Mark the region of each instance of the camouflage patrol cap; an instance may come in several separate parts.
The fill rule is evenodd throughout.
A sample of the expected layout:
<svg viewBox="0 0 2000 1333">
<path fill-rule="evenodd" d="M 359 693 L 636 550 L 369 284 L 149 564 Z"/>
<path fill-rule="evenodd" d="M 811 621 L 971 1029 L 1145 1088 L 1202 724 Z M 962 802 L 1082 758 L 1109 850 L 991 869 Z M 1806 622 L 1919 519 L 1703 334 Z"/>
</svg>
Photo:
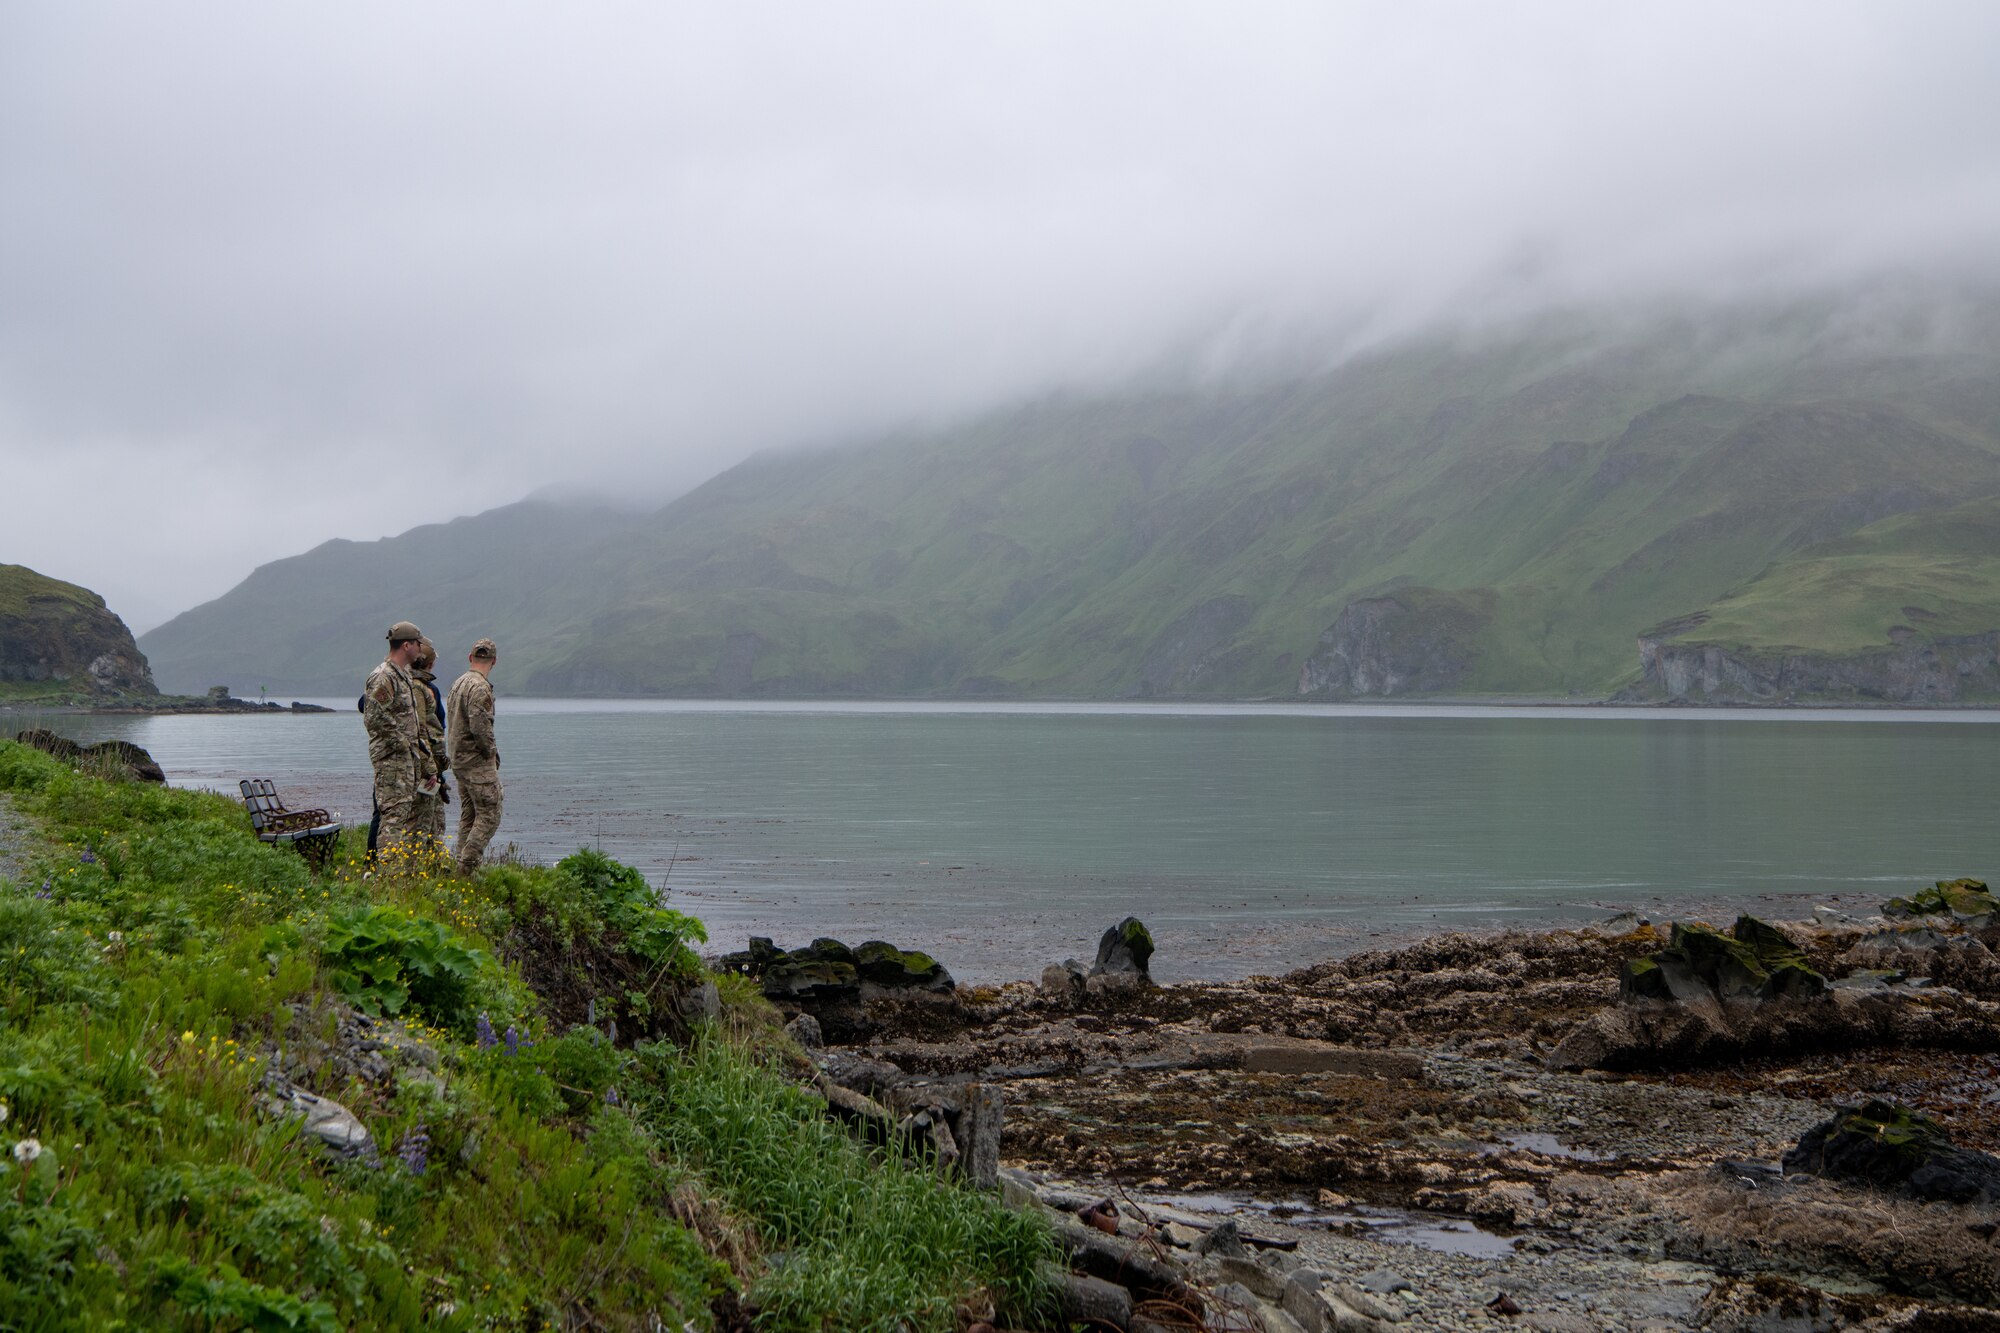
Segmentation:
<svg viewBox="0 0 2000 1333">
<path fill-rule="evenodd" d="M 421 630 L 413 623 L 406 621 L 398 621 L 388 631 L 386 637 L 391 644 L 407 641 L 421 640 L 424 636 Z"/>
<path fill-rule="evenodd" d="M 497 661 L 497 648 L 493 640 L 489 638 L 480 638 L 472 647 L 469 657 L 473 659 L 491 661 Z"/>
</svg>

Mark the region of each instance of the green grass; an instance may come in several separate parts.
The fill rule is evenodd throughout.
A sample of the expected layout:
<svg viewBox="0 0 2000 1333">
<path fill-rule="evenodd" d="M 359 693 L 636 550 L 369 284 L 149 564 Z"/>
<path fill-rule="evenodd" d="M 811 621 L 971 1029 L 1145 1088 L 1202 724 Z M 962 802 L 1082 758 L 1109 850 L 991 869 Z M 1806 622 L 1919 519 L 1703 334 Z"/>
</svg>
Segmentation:
<svg viewBox="0 0 2000 1333">
<path fill-rule="evenodd" d="M 2000 498 L 1988 498 L 1934 514 L 1898 516 L 1878 522 L 1845 539 L 1815 547 L 1776 564 L 1759 577 L 1715 602 L 1706 621 L 1683 638 L 1744 648 L 1798 647 L 1835 655 L 1884 648 L 1894 627 L 1908 628 L 1927 638 L 1975 634 L 2000 628 Z"/>
<path fill-rule="evenodd" d="M 593 1029 L 553 1030 L 544 1003 L 504 956 L 513 943 L 550 922 L 605 951 L 634 940 L 635 966 L 693 969 L 684 949 L 699 923 L 634 898 L 625 869 L 602 858 L 555 867 L 496 867 L 469 884 L 416 856 L 364 878 L 351 837 L 332 873 L 316 879 L 295 854 L 257 843 L 236 803 L 205 794 L 96 780 L 13 742 L 0 742 L 0 788 L 50 839 L 20 882 L 0 884 L 0 1149 L 34 1140 L 43 1153 L 24 1168 L 0 1156 L 0 1327 L 11 1329 L 653 1328 L 709 1327 L 711 1300 L 731 1290 L 765 1306 L 759 1328 L 952 1327 L 951 1307 L 986 1290 L 1023 1306 L 1036 1298 L 1035 1266 L 1051 1254 L 1046 1234 L 989 1200 L 874 1158 L 822 1124 L 783 1071 L 785 1044 L 767 1024 L 741 1040 L 711 1031 L 687 1050 L 663 1043 L 618 1050 Z M 287 1121 L 257 1112 L 261 1083 L 281 1051 L 300 1086 L 345 1102 L 372 1130 L 382 1165 L 337 1165 Z M 360 1081 L 334 1038 L 351 993 L 393 1016 L 394 1031 L 434 1053 L 435 1076 Z M 789 1189 L 837 1202 L 815 1215 L 777 1204 Z M 482 1043 L 480 1019 L 520 1041 Z M 740 1125 L 723 1108 L 751 1108 Z"/>
</svg>

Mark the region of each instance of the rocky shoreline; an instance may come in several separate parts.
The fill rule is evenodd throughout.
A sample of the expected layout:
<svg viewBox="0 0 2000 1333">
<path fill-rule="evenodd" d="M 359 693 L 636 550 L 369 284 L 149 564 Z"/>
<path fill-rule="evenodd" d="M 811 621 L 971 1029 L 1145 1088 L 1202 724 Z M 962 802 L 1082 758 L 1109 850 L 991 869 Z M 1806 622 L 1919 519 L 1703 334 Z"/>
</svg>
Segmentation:
<svg viewBox="0 0 2000 1333">
<path fill-rule="evenodd" d="M 1580 930 L 1439 935 L 1270 978 L 1160 986 L 1104 965 L 1056 964 L 1040 982 L 977 988 L 848 983 L 821 940 L 813 979 L 792 970 L 773 996 L 819 1050 L 823 1078 L 908 1108 L 998 1089 L 1006 1107 L 998 1154 L 1010 1197 L 1069 1215 L 1111 1201 L 1082 1220 L 1181 1270 L 1208 1322 L 1175 1324 L 1161 1305 L 1151 1327 L 1328 1327 L 1812 1330 L 2000 1328 L 2000 1196 L 1960 1184 L 1958 1197 L 1801 1169 L 1800 1147 L 1845 1109 L 1878 1102 L 1909 1108 L 1974 1161 L 2000 1149 L 2000 939 L 1991 912 L 1953 910 L 1940 889 L 1931 914 L 1812 920 L 1700 933 L 1627 918 Z M 1253 1237 L 1248 1269 L 1195 1249 L 1225 1219 Z"/>
</svg>

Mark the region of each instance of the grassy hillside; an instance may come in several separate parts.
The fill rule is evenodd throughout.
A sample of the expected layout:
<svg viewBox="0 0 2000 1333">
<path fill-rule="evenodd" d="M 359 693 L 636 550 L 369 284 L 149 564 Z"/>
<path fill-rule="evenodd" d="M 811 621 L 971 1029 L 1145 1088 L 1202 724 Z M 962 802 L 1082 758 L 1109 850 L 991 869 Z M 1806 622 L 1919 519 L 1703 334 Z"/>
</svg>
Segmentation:
<svg viewBox="0 0 2000 1333">
<path fill-rule="evenodd" d="M 510 626 L 512 687 L 554 693 L 1290 697 L 1321 634 L 1355 600 L 1415 587 L 1482 612 L 1457 692 L 1603 695 L 1634 675 L 1637 632 L 1716 602 L 1787 556 L 1897 514 L 1922 514 L 2000 491 L 2000 303 L 1981 304 L 1941 342 L 1908 307 L 1829 299 L 1693 319 L 1602 320 L 1566 316 L 1472 338 L 1438 338 L 1381 349 L 1314 378 L 1256 387 L 1048 399 L 953 429 L 820 452 L 762 455 L 716 478 L 605 545 L 552 552 L 509 593 L 470 573 L 438 611 L 477 604 Z M 340 686 L 370 659 L 351 644 L 381 634 L 371 621 L 273 608 L 264 626 L 244 613 L 271 566 L 234 593 L 147 636 L 162 671 L 179 668 L 189 630 L 228 628 L 245 659 L 306 671 L 341 662 Z M 325 549 L 285 565 L 302 581 L 336 568 Z"/>
<path fill-rule="evenodd" d="M 1830 654 L 1852 653 L 1885 645 L 1893 632 L 1910 631 L 1933 639 L 1974 634 L 2000 628 L 2000 499 L 1991 497 L 1940 512 L 1892 517 L 1779 562 L 1710 606 L 1707 618 L 1689 637 L 1734 648 L 1800 647 Z"/>
<path fill-rule="evenodd" d="M 672 999 L 700 974 L 687 945 L 699 924 L 659 907 L 641 876 L 585 851 L 555 867 L 491 866 L 468 884 L 415 857 L 389 861 L 364 880 L 352 832 L 333 873 L 314 878 L 297 855 L 257 843 L 238 804 L 208 794 L 95 780 L 24 746 L 0 740 L 0 797 L 41 829 L 18 881 L 0 875 L 0 1327 L 14 1329 L 632 1329 L 737 1327 L 745 1309 L 770 1330 L 957 1329 L 959 1302 L 990 1297 L 1019 1318 L 1046 1301 L 1051 1240 L 1040 1222 L 862 1148 L 791 1081 L 786 1060 L 802 1061 L 753 991 L 733 987 L 723 1022 L 680 1027 Z M 369 1143 L 345 1157 L 329 1151 L 282 1108 L 300 1095 L 338 1100 L 367 1126 Z M 618 1013 L 628 1047 L 561 1013 Z M 560 981 L 560 992 L 538 993 L 523 970 Z"/>
<path fill-rule="evenodd" d="M 198 694 L 215 684 L 229 684 L 237 695 L 255 698 L 261 685 L 275 694 L 357 694 L 364 676 L 384 654 L 384 633 L 398 619 L 417 622 L 438 646 L 447 680 L 478 637 L 492 637 L 505 647 L 511 670 L 534 664 L 537 655 L 559 655 L 574 647 L 573 625 L 597 606 L 597 571 L 616 558 L 621 541 L 640 523 L 636 517 L 600 506 L 530 500 L 373 542 L 330 541 L 308 552 L 261 566 L 229 594 L 153 629 L 140 640 L 165 690 Z"/>
</svg>

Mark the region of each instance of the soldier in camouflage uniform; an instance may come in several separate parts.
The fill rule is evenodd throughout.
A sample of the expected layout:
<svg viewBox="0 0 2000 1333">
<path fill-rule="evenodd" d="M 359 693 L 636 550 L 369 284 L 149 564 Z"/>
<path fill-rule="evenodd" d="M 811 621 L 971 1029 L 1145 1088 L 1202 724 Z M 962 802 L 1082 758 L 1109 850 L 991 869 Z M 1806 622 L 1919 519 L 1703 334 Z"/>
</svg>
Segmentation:
<svg viewBox="0 0 2000 1333">
<path fill-rule="evenodd" d="M 499 776 L 499 757 L 494 737 L 494 694 L 487 676 L 497 661 L 497 650 L 492 640 L 481 638 L 474 646 L 468 658 L 468 669 L 450 688 L 447 704 L 450 754 L 459 782 L 457 865 L 460 875 L 471 875 L 479 866 L 485 850 L 497 830 L 502 811 L 503 791 Z"/>
<path fill-rule="evenodd" d="M 411 664 L 411 674 L 417 685 L 417 700 L 422 717 L 424 740 L 424 753 L 420 762 L 420 775 L 435 780 L 435 794 L 417 796 L 415 828 L 439 847 L 443 845 L 445 834 L 445 805 L 450 801 L 450 791 L 442 777 L 449 768 L 443 698 L 432 669 L 436 661 L 436 650 L 429 639 L 421 638 L 419 655 Z"/>
<path fill-rule="evenodd" d="M 363 690 L 363 715 L 374 778 L 374 800 L 381 816 L 377 851 L 386 851 L 416 834 L 417 799 L 425 782 L 426 749 L 416 683 L 409 670 L 419 653 L 422 633 L 414 624 L 402 620 L 388 630 L 389 655 L 368 677 Z M 429 778 L 433 791 L 437 779 Z"/>
</svg>

